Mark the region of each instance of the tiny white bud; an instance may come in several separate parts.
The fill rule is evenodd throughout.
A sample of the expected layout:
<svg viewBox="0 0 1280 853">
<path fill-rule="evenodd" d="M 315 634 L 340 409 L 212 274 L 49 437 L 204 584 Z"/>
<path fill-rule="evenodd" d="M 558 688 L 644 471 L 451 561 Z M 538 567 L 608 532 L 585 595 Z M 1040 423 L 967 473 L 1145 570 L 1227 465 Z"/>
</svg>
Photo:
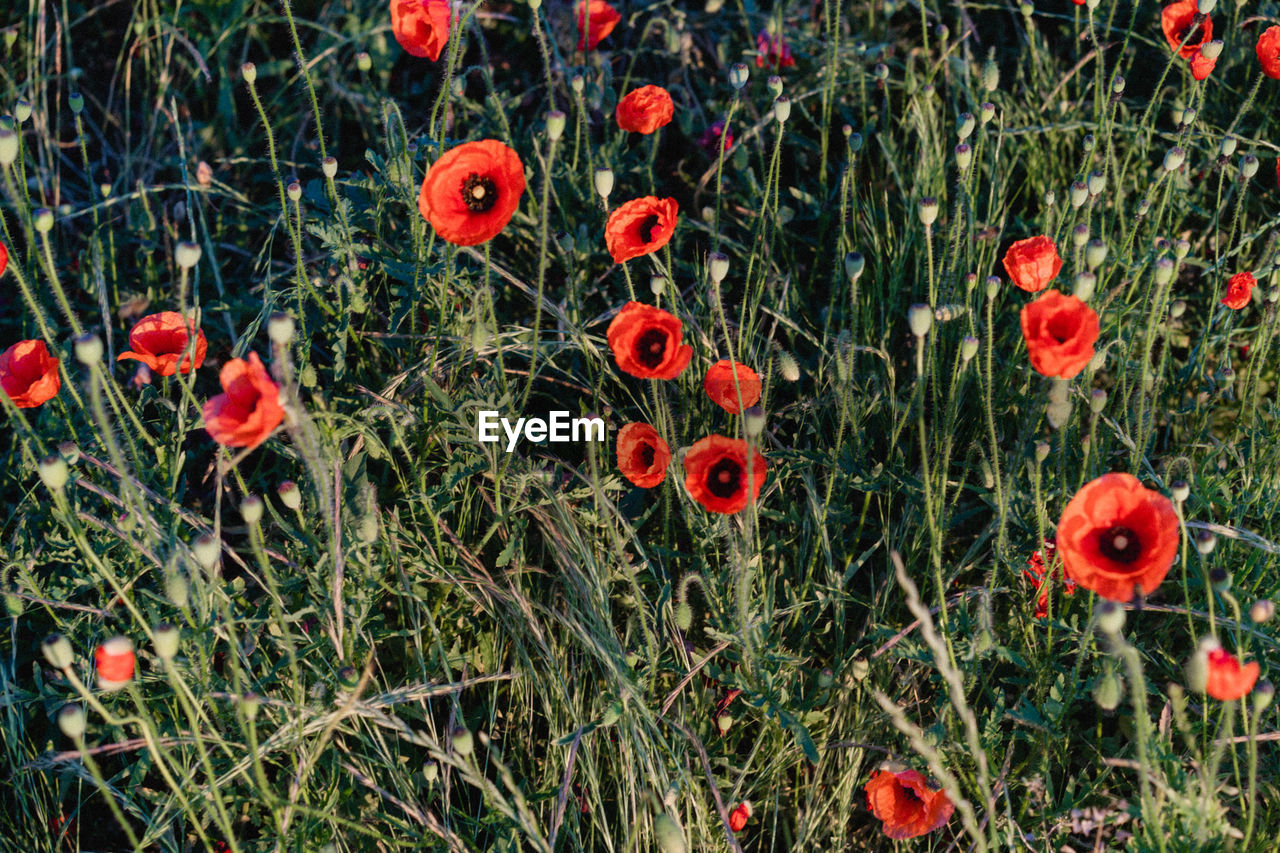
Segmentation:
<svg viewBox="0 0 1280 853">
<path fill-rule="evenodd" d="M 916 304 L 911 306 L 908 312 L 909 326 L 913 335 L 919 338 L 924 337 L 929 331 L 933 323 L 934 313 L 930 306 L 923 304 Z"/>
<path fill-rule="evenodd" d="M 729 258 L 722 253 L 714 252 L 708 256 L 708 267 L 709 275 L 713 283 L 719 285 L 727 275 L 729 268 Z"/>
<path fill-rule="evenodd" d="M 600 168 L 595 171 L 594 178 L 595 189 L 602 199 L 607 199 L 613 190 L 615 178 L 613 171 L 607 168 Z"/>
<path fill-rule="evenodd" d="M 175 260 L 180 268 L 187 270 L 194 268 L 198 263 L 202 255 L 202 250 L 198 244 L 184 241 L 178 243 L 175 252 Z"/>
<path fill-rule="evenodd" d="M 252 86 L 255 82 L 257 78 L 257 72 L 256 65 L 251 62 L 246 62 L 241 67 L 242 76 L 246 83 Z"/>
<path fill-rule="evenodd" d="M 81 336 L 74 341 L 74 351 L 77 359 L 82 365 L 92 366 L 101 362 L 104 351 L 102 340 L 95 334 L 90 333 Z"/>
<path fill-rule="evenodd" d="M 269 318 L 267 331 L 269 340 L 277 346 L 284 347 L 290 345 L 295 333 L 295 324 L 293 318 L 288 314 L 277 312 Z"/>
</svg>

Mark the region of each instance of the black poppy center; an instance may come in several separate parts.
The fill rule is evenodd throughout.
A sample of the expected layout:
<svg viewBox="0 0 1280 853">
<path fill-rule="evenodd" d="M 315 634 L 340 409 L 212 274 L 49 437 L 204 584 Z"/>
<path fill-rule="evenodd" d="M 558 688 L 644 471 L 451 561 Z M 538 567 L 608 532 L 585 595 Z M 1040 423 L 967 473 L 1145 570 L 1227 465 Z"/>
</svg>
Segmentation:
<svg viewBox="0 0 1280 853">
<path fill-rule="evenodd" d="M 667 333 L 660 329 L 648 329 L 640 336 L 635 347 L 635 355 L 637 360 L 647 368 L 654 369 L 662 364 L 667 346 Z"/>
<path fill-rule="evenodd" d="M 903 785 L 901 789 L 904 796 L 909 803 L 913 805 L 923 805 L 924 803 L 923 799 L 918 795 L 914 789 L 909 786 Z"/>
<path fill-rule="evenodd" d="M 1184 42 L 1189 46 L 1193 46 L 1199 44 L 1203 39 L 1203 24 L 1193 21 L 1178 31 L 1175 37 L 1180 44 Z"/>
<path fill-rule="evenodd" d="M 1121 526 L 1113 526 L 1101 534 L 1100 549 L 1103 555 L 1114 561 L 1125 563 L 1133 563 L 1141 553 L 1141 544 L 1136 533 L 1129 528 Z"/>
<path fill-rule="evenodd" d="M 1048 331 L 1051 337 L 1059 344 L 1065 344 L 1073 338 L 1075 331 L 1075 325 L 1070 317 L 1065 315 L 1057 315 L 1052 318 L 1048 325 Z"/>
<path fill-rule="evenodd" d="M 469 211 L 477 213 L 484 213 L 492 209 L 498 199 L 498 191 L 497 186 L 491 178 L 472 172 L 463 182 L 461 189 L 461 193 L 463 201 Z"/>
<path fill-rule="evenodd" d="M 742 467 L 737 461 L 730 459 L 722 459 L 713 466 L 708 473 L 706 480 L 707 487 L 711 493 L 720 498 L 730 498 L 739 490 L 743 472 Z"/>
<path fill-rule="evenodd" d="M 653 445 L 645 444 L 638 452 L 636 456 L 642 467 L 647 470 L 652 468 L 655 462 L 656 450 Z"/>
<path fill-rule="evenodd" d="M 654 238 L 654 233 L 659 227 L 659 217 L 655 214 L 651 214 L 639 223 L 638 230 L 638 235 L 644 243 L 652 242 Z"/>
</svg>

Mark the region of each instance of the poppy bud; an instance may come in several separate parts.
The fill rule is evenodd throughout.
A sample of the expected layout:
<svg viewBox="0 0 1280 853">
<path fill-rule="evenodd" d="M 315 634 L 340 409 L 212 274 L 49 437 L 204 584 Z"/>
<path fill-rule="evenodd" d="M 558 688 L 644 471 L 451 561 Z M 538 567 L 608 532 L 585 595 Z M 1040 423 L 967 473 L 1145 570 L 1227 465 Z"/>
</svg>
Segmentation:
<svg viewBox="0 0 1280 853">
<path fill-rule="evenodd" d="M 760 406 L 756 405 L 747 408 L 744 413 L 744 430 L 747 437 L 752 438 L 760 435 L 763 431 L 765 424 L 765 418 L 763 410 Z"/>
<path fill-rule="evenodd" d="M 1168 258 L 1160 258 L 1155 265 L 1154 279 L 1156 284 L 1160 286 L 1167 285 L 1172 279 L 1174 268 L 1174 264 L 1172 260 Z"/>
<path fill-rule="evenodd" d="M 664 813 L 656 816 L 654 823 L 654 834 L 659 846 L 661 853 L 687 853 L 687 847 L 682 833 L 679 827 L 671 817 Z"/>
<path fill-rule="evenodd" d="M 965 112 L 960 115 L 957 120 L 956 130 L 958 139 L 962 141 L 966 140 L 972 133 L 975 127 L 976 121 L 972 113 Z"/>
<path fill-rule="evenodd" d="M 42 234 L 46 234 L 52 229 L 53 223 L 53 214 L 48 208 L 38 208 L 34 213 L 34 225 L 37 232 Z"/>
<path fill-rule="evenodd" d="M 1250 618 L 1256 624 L 1262 624 L 1268 622 L 1274 617 L 1275 611 L 1275 606 L 1269 599 L 1259 599 L 1253 603 L 1250 609 Z"/>
<path fill-rule="evenodd" d="M 1202 15 L 1207 16 L 1212 14 L 1217 4 L 1217 0 L 1197 0 L 1197 12 Z"/>
<path fill-rule="evenodd" d="M 87 719 L 83 709 L 79 704 L 70 703 L 62 706 L 59 710 L 57 716 L 57 723 L 63 734 L 74 741 L 78 741 L 82 738 L 87 726 Z"/>
<path fill-rule="evenodd" d="M 1189 498 L 1190 492 L 1189 485 L 1184 480 L 1176 480 L 1170 486 L 1170 492 L 1173 500 L 1179 503 L 1183 503 Z"/>
<path fill-rule="evenodd" d="M 239 705 L 244 715 L 246 720 L 251 722 L 255 720 L 262 703 L 261 697 L 257 693 L 250 691 L 241 696 Z"/>
<path fill-rule="evenodd" d="M 1034 451 L 1034 455 L 1037 463 L 1043 463 L 1048 456 L 1051 450 L 1050 445 L 1046 442 L 1040 441 L 1035 444 Z"/>
<path fill-rule="evenodd" d="M 1090 360 L 1088 366 L 1091 371 L 1096 372 L 1103 369 L 1106 363 L 1106 349 L 1099 349 Z"/>
<path fill-rule="evenodd" d="M 1103 192 L 1106 186 L 1106 177 L 1103 172 L 1095 170 L 1088 175 L 1087 182 L 1087 189 L 1090 196 L 1098 196 Z"/>
<path fill-rule="evenodd" d="M 1054 429 L 1059 429 L 1068 421 L 1072 412 L 1073 408 L 1070 402 L 1064 401 L 1059 402 L 1052 402 L 1047 405 L 1045 410 L 1050 426 Z"/>
<path fill-rule="evenodd" d="M 109 639 L 97 648 L 95 655 L 99 687 L 106 691 L 115 691 L 124 687 L 133 679 L 136 661 L 132 641 L 126 637 L 118 635 Z"/>
<path fill-rule="evenodd" d="M 1088 197 L 1088 187 L 1083 181 L 1075 181 L 1071 184 L 1069 200 L 1073 208 L 1077 208 L 1083 205 Z"/>
<path fill-rule="evenodd" d="M 1273 683 L 1265 679 L 1257 682 L 1252 692 L 1252 702 L 1255 713 L 1259 713 L 1269 707 L 1274 698 L 1275 692 L 1275 687 Z"/>
<path fill-rule="evenodd" d="M 1070 381 L 1057 377 L 1053 379 L 1048 392 L 1048 399 L 1053 402 L 1067 402 L 1069 398 L 1070 388 Z"/>
<path fill-rule="evenodd" d="M 1200 52 L 1202 56 L 1209 60 L 1216 60 L 1221 54 L 1225 44 L 1222 40 L 1214 39 L 1201 45 Z"/>
<path fill-rule="evenodd" d="M 709 276 L 714 285 L 719 285 L 727 275 L 729 267 L 729 260 L 727 256 L 722 253 L 714 252 L 708 256 L 708 270 Z"/>
<path fill-rule="evenodd" d="M 1185 149 L 1176 146 L 1168 151 L 1164 157 L 1163 166 L 1166 172 L 1172 172 L 1177 170 L 1185 163 Z"/>
<path fill-rule="evenodd" d="M 844 260 L 844 267 L 847 275 L 851 283 L 855 283 L 861 275 L 865 267 L 865 260 L 862 254 L 855 251 L 847 254 Z"/>
<path fill-rule="evenodd" d="M 14 163 L 17 157 L 19 149 L 19 142 L 18 135 L 12 130 L 8 129 L 0 130 L 0 167 L 7 167 Z"/>
<path fill-rule="evenodd" d="M 1072 242 L 1074 247 L 1078 250 L 1084 247 L 1089 238 L 1089 227 L 1082 223 L 1074 227 L 1072 231 Z"/>
<path fill-rule="evenodd" d="M 693 614 L 691 606 L 686 602 L 680 602 L 675 609 L 675 622 L 680 631 L 687 632 L 691 626 L 692 622 Z"/>
<path fill-rule="evenodd" d="M 163 623 L 154 629 L 154 638 L 156 653 L 163 661 L 170 661 L 175 657 L 178 651 L 181 639 L 179 629 L 168 623 Z"/>
<path fill-rule="evenodd" d="M 202 535 L 195 540 L 192 545 L 192 550 L 198 564 L 207 571 L 212 570 L 217 563 L 220 555 L 221 549 L 220 543 L 210 535 Z"/>
<path fill-rule="evenodd" d="M 39 475 L 45 486 L 54 492 L 60 492 L 65 488 L 68 478 L 69 470 L 66 462 L 60 455 L 52 455 L 44 458 L 38 464 Z"/>
<path fill-rule="evenodd" d="M 1233 136 L 1227 136 L 1220 142 L 1219 151 L 1219 156 L 1223 158 L 1228 158 L 1233 155 L 1237 147 L 1238 142 Z"/>
<path fill-rule="evenodd" d="M 19 124 L 25 123 L 29 119 L 32 112 L 32 107 L 31 102 L 24 98 L 19 98 L 16 102 L 14 108 L 14 116 Z"/>
<path fill-rule="evenodd" d="M 1229 386 L 1234 383 L 1236 376 L 1235 371 L 1229 367 L 1225 367 L 1219 372 L 1220 380 L 1224 386 Z"/>
<path fill-rule="evenodd" d="M 1123 93 L 1126 85 L 1126 80 L 1122 75 L 1117 75 L 1113 81 L 1112 86 L 1112 91 L 1115 95 L 1119 95 Z"/>
<path fill-rule="evenodd" d="M 736 63 L 729 69 L 729 81 L 731 85 L 736 91 L 740 91 L 747 83 L 749 76 L 749 69 L 747 65 L 743 63 Z"/>
<path fill-rule="evenodd" d="M 928 305 L 916 304 L 909 309 L 908 318 L 910 328 L 914 336 L 922 339 L 929 331 L 933 321 L 933 312 Z"/>
<path fill-rule="evenodd" d="M 332 179 L 337 175 L 338 165 L 337 159 L 331 156 L 327 156 L 322 161 L 322 171 L 326 178 Z"/>
<path fill-rule="evenodd" d="M 982 72 L 982 84 L 984 89 L 989 92 L 994 90 L 998 87 L 1000 78 L 1000 72 L 998 64 L 992 59 L 988 59 L 984 65 Z"/>
<path fill-rule="evenodd" d="M 773 109 L 775 119 L 781 124 L 786 122 L 789 118 L 791 110 L 791 102 L 788 96 L 782 95 L 775 99 Z"/>
<path fill-rule="evenodd" d="M 767 86 L 771 94 L 776 98 L 781 95 L 783 88 L 783 82 L 779 75 L 770 75 L 767 81 Z"/>
<path fill-rule="evenodd" d="M 1273 304 L 1280 302 L 1280 287 L 1271 287 L 1268 291 L 1266 298 L 1266 302 Z"/>
<path fill-rule="evenodd" d="M 580 95 L 583 93 L 585 84 L 584 78 L 579 74 L 574 74 L 570 81 L 570 86 L 574 93 Z"/>
<path fill-rule="evenodd" d="M 425 763 L 422 772 L 424 778 L 428 784 L 432 784 L 437 780 L 439 773 L 438 765 L 435 761 Z"/>
<path fill-rule="evenodd" d="M 731 811 L 729 818 L 730 829 L 736 833 L 744 829 L 751 816 L 753 815 L 753 810 L 749 802 L 744 801 Z"/>
<path fill-rule="evenodd" d="M 966 143 L 961 143 L 954 148 L 958 171 L 967 172 L 972 162 L 972 148 Z"/>
<path fill-rule="evenodd" d="M 1107 255 L 1107 247 L 1100 239 L 1093 239 L 1086 245 L 1085 255 L 1086 265 L 1090 271 L 1094 270 L 1102 264 Z"/>
<path fill-rule="evenodd" d="M 291 480 L 287 480 L 280 483 L 277 489 L 277 493 L 283 505 L 292 510 L 296 511 L 300 509 L 302 502 L 302 498 L 300 490 L 296 483 Z"/>
<path fill-rule="evenodd" d="M 242 76 L 246 83 L 251 86 L 256 82 L 257 74 L 256 64 L 250 62 L 246 62 L 241 67 Z"/>
<path fill-rule="evenodd" d="M 362 51 L 356 55 L 356 61 L 357 69 L 361 72 L 367 72 L 371 70 L 372 64 L 370 55 L 366 52 Z"/>
<path fill-rule="evenodd" d="M 553 142 L 559 140 L 563 134 L 566 124 L 566 116 L 564 112 L 558 110 L 554 110 L 547 113 L 546 122 L 546 126 L 548 138 Z"/>
<path fill-rule="evenodd" d="M 778 370 L 782 378 L 788 382 L 797 382 L 800 376 L 799 366 L 794 357 L 788 352 L 783 350 L 779 350 L 778 355 Z"/>
<path fill-rule="evenodd" d="M 1045 191 L 1044 198 L 1044 203 L 1046 207 L 1051 207 L 1056 204 L 1056 194 L 1052 189 Z"/>
<path fill-rule="evenodd" d="M 166 578 L 164 583 L 166 596 L 173 605 L 181 609 L 186 608 L 189 602 L 189 583 L 184 575 L 176 573 Z"/>
<path fill-rule="evenodd" d="M 200 246 L 195 243 L 186 241 L 177 243 L 174 257 L 176 262 L 181 269 L 188 270 L 196 266 L 200 259 L 202 254 Z"/>
<path fill-rule="evenodd" d="M 371 544 L 377 541 L 379 530 L 379 518 L 376 508 L 372 511 L 368 512 L 361 517 L 357 531 L 357 535 L 361 541 L 367 544 Z"/>
<path fill-rule="evenodd" d="M 888 66 L 883 63 L 877 63 L 873 68 L 873 77 L 878 81 L 888 80 L 889 72 Z"/>
<path fill-rule="evenodd" d="M 302 193 L 300 184 L 296 181 L 291 181 L 286 188 L 286 193 L 290 201 L 299 202 Z"/>
<path fill-rule="evenodd" d="M 248 524 L 252 526 L 258 524 L 263 516 L 264 506 L 262 499 L 258 496 L 254 494 L 249 494 L 244 497 L 240 504 L 240 509 L 243 520 Z"/>
<path fill-rule="evenodd" d="M 1209 576 L 1210 584 L 1213 591 L 1218 593 L 1227 592 L 1231 589 L 1232 579 L 1231 574 L 1224 568 L 1218 567 L 1210 571 Z"/>
<path fill-rule="evenodd" d="M 1114 711 L 1120 703 L 1123 693 L 1123 684 L 1118 674 L 1112 671 L 1108 671 L 1099 679 L 1094 688 L 1093 695 L 1096 704 L 1105 711 Z"/>
<path fill-rule="evenodd" d="M 1241 161 L 1241 175 L 1245 180 L 1249 180 L 1257 173 L 1259 166 L 1259 162 L 1256 156 L 1252 154 L 1246 154 Z"/>
<path fill-rule="evenodd" d="M 68 97 L 68 105 L 74 115 L 79 115 L 82 111 L 84 107 L 84 98 L 83 94 L 77 91 L 72 91 Z"/>
<path fill-rule="evenodd" d="M 967 336 L 961 340 L 960 352 L 963 363 L 968 363 L 976 356 L 979 345 L 979 338 L 972 336 Z"/>
<path fill-rule="evenodd" d="M 1216 545 L 1216 536 L 1211 530 L 1200 530 L 1197 534 L 1195 543 L 1198 552 L 1203 555 L 1207 555 L 1213 552 Z"/>
<path fill-rule="evenodd" d="M 1120 634 L 1125 624 L 1126 616 L 1124 606 L 1114 601 L 1104 599 L 1098 603 L 1095 609 L 1095 617 L 1097 628 L 1105 634 L 1113 636 Z"/>
<path fill-rule="evenodd" d="M 90 333 L 77 338 L 74 343 L 74 351 L 77 359 L 82 365 L 92 366 L 101 362 L 104 350 L 103 343 L 98 336 Z"/>
<path fill-rule="evenodd" d="M 1082 301 L 1086 301 L 1090 299 L 1095 291 L 1097 281 L 1097 277 L 1091 272 L 1084 272 L 1075 277 L 1073 295 Z"/>
<path fill-rule="evenodd" d="M 989 276 L 986 280 L 986 298 L 993 301 L 999 290 L 1000 280 L 997 276 Z"/>
<path fill-rule="evenodd" d="M 1083 148 L 1085 152 L 1090 152 L 1096 147 L 1096 140 L 1093 134 L 1086 134 L 1083 140 Z"/>
<path fill-rule="evenodd" d="M 1177 319 L 1184 315 L 1188 304 L 1183 300 L 1179 299 L 1174 301 L 1170 306 L 1170 310 L 1169 311 L 1171 319 Z"/>
<path fill-rule="evenodd" d="M 464 727 L 457 727 L 451 733 L 450 739 L 453 751 L 464 757 L 469 756 L 474 752 L 474 743 L 472 733 Z"/>
<path fill-rule="evenodd" d="M 55 668 L 61 670 L 69 669 L 74 661 L 74 653 L 68 640 L 60 634 L 51 634 L 42 642 L 42 651 L 48 663 Z"/>
<path fill-rule="evenodd" d="M 979 122 L 984 125 L 995 119 L 995 105 L 989 102 L 984 102 L 979 109 Z"/>
<path fill-rule="evenodd" d="M 931 226 L 936 221 L 938 214 L 939 206 L 936 198 L 932 197 L 926 197 L 919 202 L 918 207 L 918 213 L 921 223 L 927 227 Z"/>
<path fill-rule="evenodd" d="M 597 192 L 603 199 L 607 199 L 611 192 L 614 186 L 614 174 L 611 169 L 606 168 L 596 169 L 594 176 L 594 185 Z"/>
</svg>

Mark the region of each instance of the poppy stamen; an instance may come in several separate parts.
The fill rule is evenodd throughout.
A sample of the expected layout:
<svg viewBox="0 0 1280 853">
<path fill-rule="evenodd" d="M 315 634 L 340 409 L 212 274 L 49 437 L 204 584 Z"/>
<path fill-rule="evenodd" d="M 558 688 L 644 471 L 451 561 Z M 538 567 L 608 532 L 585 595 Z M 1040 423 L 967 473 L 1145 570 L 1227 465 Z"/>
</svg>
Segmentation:
<svg viewBox="0 0 1280 853">
<path fill-rule="evenodd" d="M 639 450 L 638 455 L 641 464 L 645 470 L 651 469 L 654 464 L 656 454 L 656 450 L 654 446 L 646 444 Z"/>
<path fill-rule="evenodd" d="M 659 218 L 655 215 L 650 215 L 641 221 L 638 227 L 638 232 L 641 239 L 645 244 L 653 241 L 653 231 L 659 227 Z"/>
<path fill-rule="evenodd" d="M 472 172 L 464 181 L 461 188 L 461 195 L 464 203 L 469 211 L 477 213 L 485 213 L 494 207 L 498 200 L 498 193 L 496 184 L 491 178 Z"/>
<path fill-rule="evenodd" d="M 721 459 L 708 473 L 706 483 L 709 490 L 716 496 L 722 498 L 727 498 L 735 494 L 738 490 L 742 474 L 742 466 L 733 459 Z"/>
<path fill-rule="evenodd" d="M 1120 526 L 1113 526 L 1102 534 L 1100 545 L 1100 549 L 1104 556 L 1117 562 L 1130 563 L 1137 559 L 1141 551 L 1141 546 L 1138 538 L 1134 531 L 1126 527 Z"/>
<path fill-rule="evenodd" d="M 636 360 L 646 367 L 655 370 L 662 362 L 667 346 L 668 337 L 665 331 L 658 329 L 649 329 L 642 334 L 636 344 L 635 353 Z"/>
</svg>

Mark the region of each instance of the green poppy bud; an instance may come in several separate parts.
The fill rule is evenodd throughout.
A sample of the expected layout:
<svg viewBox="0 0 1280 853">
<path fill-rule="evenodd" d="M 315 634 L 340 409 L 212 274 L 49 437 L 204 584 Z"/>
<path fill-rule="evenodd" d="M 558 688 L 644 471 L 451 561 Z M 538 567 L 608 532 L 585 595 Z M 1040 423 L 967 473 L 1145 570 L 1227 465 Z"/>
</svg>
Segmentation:
<svg viewBox="0 0 1280 853">
<path fill-rule="evenodd" d="M 64 735 L 76 742 L 81 740 L 87 728 L 87 718 L 83 709 L 79 704 L 67 703 L 60 708 L 57 715 L 57 723 Z"/>
</svg>

